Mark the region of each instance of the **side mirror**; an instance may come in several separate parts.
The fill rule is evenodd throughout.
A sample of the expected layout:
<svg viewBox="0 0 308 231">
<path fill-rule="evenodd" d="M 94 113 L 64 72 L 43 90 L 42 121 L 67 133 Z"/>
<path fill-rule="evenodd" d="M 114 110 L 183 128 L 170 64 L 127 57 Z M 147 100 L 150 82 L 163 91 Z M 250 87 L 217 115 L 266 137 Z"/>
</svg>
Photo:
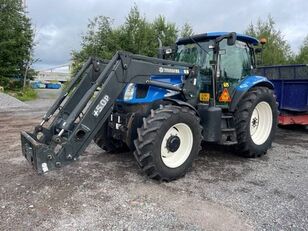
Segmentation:
<svg viewBox="0 0 308 231">
<path fill-rule="evenodd" d="M 261 48 L 255 48 L 255 53 L 258 54 L 256 53 L 260 53 L 264 50 Z"/>
<path fill-rule="evenodd" d="M 231 46 L 235 44 L 237 37 L 235 32 L 231 32 L 229 35 L 229 37 L 227 39 L 227 45 Z"/>
<path fill-rule="evenodd" d="M 258 59 L 256 61 L 256 65 L 258 66 L 262 66 L 263 65 L 262 60 Z"/>
</svg>

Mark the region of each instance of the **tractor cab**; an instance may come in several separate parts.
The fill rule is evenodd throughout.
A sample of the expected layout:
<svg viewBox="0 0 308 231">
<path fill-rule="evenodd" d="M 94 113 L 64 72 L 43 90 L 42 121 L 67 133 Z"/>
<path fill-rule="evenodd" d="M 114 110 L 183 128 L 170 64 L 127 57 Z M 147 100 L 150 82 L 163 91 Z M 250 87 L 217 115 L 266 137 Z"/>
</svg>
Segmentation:
<svg viewBox="0 0 308 231">
<path fill-rule="evenodd" d="M 216 32 L 214 33 L 207 33 L 183 38 L 178 40 L 174 57 L 175 61 L 191 63 L 199 67 L 199 74 L 197 80 L 199 95 L 199 102 L 208 103 L 211 101 L 215 104 L 222 105 L 227 105 L 230 101 L 235 88 L 246 76 L 250 76 L 252 71 L 256 64 L 253 45 L 258 45 L 259 41 L 252 37 L 245 35 L 221 32 Z"/>
</svg>

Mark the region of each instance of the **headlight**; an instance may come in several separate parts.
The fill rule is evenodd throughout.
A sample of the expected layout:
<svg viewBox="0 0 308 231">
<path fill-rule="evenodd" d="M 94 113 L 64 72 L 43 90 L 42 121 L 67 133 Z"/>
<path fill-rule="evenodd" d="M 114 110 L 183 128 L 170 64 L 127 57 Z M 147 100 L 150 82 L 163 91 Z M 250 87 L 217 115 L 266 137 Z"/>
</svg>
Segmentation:
<svg viewBox="0 0 308 231">
<path fill-rule="evenodd" d="M 135 84 L 133 83 L 131 83 L 127 85 L 124 95 L 124 101 L 128 101 L 132 99 L 133 97 L 135 88 Z"/>
</svg>

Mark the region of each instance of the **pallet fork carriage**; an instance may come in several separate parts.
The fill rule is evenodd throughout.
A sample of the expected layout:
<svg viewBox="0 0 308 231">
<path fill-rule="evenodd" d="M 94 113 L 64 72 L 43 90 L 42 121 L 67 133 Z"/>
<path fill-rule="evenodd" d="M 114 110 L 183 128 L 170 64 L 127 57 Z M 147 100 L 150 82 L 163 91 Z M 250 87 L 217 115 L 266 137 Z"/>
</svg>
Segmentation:
<svg viewBox="0 0 308 231">
<path fill-rule="evenodd" d="M 70 83 L 66 90 L 63 91 L 59 97 L 44 116 L 40 125 L 35 128 L 33 133 L 22 131 L 21 134 L 22 150 L 23 154 L 27 159 L 39 173 L 43 173 L 69 163 L 77 159 L 89 144 L 111 114 L 115 103 L 121 93 L 129 83 L 150 85 L 174 91 L 179 92 L 189 101 L 190 97 L 190 92 L 196 91 L 193 82 L 196 72 L 194 66 L 189 64 L 131 54 L 126 52 L 117 52 L 109 62 L 90 58 Z M 150 76 L 155 75 L 170 75 L 172 71 L 184 73 L 186 79 L 180 87 L 172 84 L 151 79 Z M 52 119 L 47 126 L 43 124 Z"/>
</svg>

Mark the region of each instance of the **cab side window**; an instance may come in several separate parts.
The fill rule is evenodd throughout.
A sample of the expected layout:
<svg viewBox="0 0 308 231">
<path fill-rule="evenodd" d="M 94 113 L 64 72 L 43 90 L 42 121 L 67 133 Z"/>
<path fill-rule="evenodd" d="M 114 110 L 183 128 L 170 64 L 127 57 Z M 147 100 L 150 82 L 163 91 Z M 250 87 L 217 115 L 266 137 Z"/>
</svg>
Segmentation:
<svg viewBox="0 0 308 231">
<path fill-rule="evenodd" d="M 251 67 L 252 65 L 250 55 L 250 50 L 247 44 L 243 42 L 239 41 L 236 41 L 235 45 L 231 46 L 228 46 L 226 41 L 222 41 L 220 45 L 221 53 L 219 56 L 220 62 L 219 71 L 220 69 L 220 77 L 226 79 L 241 79 L 251 73 Z"/>
</svg>

